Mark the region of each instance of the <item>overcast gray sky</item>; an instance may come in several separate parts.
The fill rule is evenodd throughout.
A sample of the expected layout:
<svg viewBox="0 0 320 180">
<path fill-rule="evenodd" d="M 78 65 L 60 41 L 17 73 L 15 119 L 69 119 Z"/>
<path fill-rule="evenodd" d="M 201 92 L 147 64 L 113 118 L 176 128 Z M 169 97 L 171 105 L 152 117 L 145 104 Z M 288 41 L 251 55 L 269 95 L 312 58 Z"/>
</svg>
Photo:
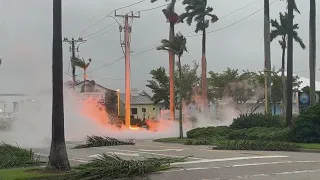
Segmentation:
<svg viewBox="0 0 320 180">
<path fill-rule="evenodd" d="M 51 72 L 52 20 L 52 0 L 0 0 L 0 55 L 3 59 L 3 63 L 0 68 L 0 93 L 32 91 L 51 87 Z M 263 43 L 263 11 L 261 11 L 243 21 L 223 30 L 208 34 L 207 39 L 207 51 L 208 71 L 223 71 L 228 67 L 233 68 L 255 70 L 262 70 L 264 62 Z M 113 18 L 108 18 L 79 35 L 76 35 L 116 8 L 121 7 L 140 0 L 63 0 L 63 36 L 70 37 L 75 35 L 85 37 L 101 29 L 113 22 Z M 141 19 L 133 19 L 132 50 L 138 52 L 159 44 L 160 40 L 168 37 L 168 26 L 160 8 L 151 11 L 141 12 Z M 109 32 L 80 46 L 80 54 L 84 59 L 92 58 L 93 62 L 88 70 L 98 68 L 123 56 L 119 43 L 119 31 L 115 24 Z M 145 89 L 146 80 L 150 78 L 149 74 L 150 70 L 163 66 L 168 68 L 168 57 L 167 53 L 154 50 L 131 57 L 132 87 L 141 90 Z M 98 83 L 112 89 L 124 89 L 124 59 L 88 75 Z M 219 18 L 256 0 L 209 0 L 209 5 L 213 7 L 215 13 Z M 211 25 L 208 31 L 222 28 L 243 18 L 263 7 L 263 0 L 260 1 Z M 309 0 L 296 0 L 302 14 L 295 17 L 295 22 L 300 24 L 299 33 L 308 48 Z M 297 75 L 308 78 L 308 49 L 303 50 L 295 43 L 294 50 L 294 71 Z M 196 36 L 188 39 L 188 52 L 182 59 L 183 63 L 190 63 L 194 60 L 199 61 L 201 57 L 201 36 Z M 152 4 L 149 0 L 118 12 L 123 13 L 151 8 L 165 4 L 164 0 Z M 281 63 L 281 53 L 279 44 L 276 40 L 272 45 L 272 65 L 279 68 Z M 270 6 L 271 12 L 271 18 L 278 18 L 280 12 L 286 11 L 286 3 L 277 1 Z M 64 71 L 71 73 L 69 65 L 69 45 L 64 43 Z M 177 24 L 176 31 L 180 31 L 184 34 L 194 31 L 194 24 L 190 28 L 185 24 Z M 317 33 L 320 28 L 320 3 L 317 3 Z M 318 45 L 317 50 L 318 60 L 320 56 L 320 36 L 318 33 L 317 38 Z M 176 12 L 182 13 L 184 9 L 179 0 Z M 317 71 L 317 80 L 320 80 L 320 71 Z M 65 79 L 72 79 L 66 75 Z"/>
</svg>

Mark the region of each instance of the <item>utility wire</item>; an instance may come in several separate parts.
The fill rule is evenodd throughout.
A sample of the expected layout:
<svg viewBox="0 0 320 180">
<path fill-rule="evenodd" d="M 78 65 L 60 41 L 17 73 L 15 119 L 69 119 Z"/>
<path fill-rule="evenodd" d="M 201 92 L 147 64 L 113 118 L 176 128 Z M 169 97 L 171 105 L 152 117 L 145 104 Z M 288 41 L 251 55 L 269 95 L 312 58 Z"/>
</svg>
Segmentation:
<svg viewBox="0 0 320 180">
<path fill-rule="evenodd" d="M 108 17 L 110 17 L 111 14 L 117 10 L 118 10 L 130 7 L 141 3 L 147 0 L 140 0 L 140 1 L 130 4 L 129 5 L 118 8 L 112 11 L 107 15 L 102 18 L 91 25 L 85 29 L 81 31 L 75 35 L 72 37 L 74 37 L 86 31 L 92 27 L 96 25 Z"/>
<path fill-rule="evenodd" d="M 262 8 L 245 17 L 233 23 L 221 28 L 215 30 L 209 31 L 205 34 L 208 34 L 220 31 L 230 27 L 243 21 L 256 14 L 264 9 L 265 8 Z M 187 37 L 191 37 L 202 36 L 202 34 L 193 34 L 195 35 L 185 36 Z M 275 0 L 271 2 L 270 5 L 271 5 L 277 1 L 279 0 Z"/>
<path fill-rule="evenodd" d="M 249 15 L 229 25 L 219 29 L 207 32 L 207 34 L 209 34 L 215 32 L 220 31 L 227 28 L 232 26 L 250 17 L 264 9 L 265 8 L 262 8 Z M 91 73 L 102 69 L 106 67 L 110 66 L 123 59 L 125 58 L 123 57 L 116 59 L 115 60 L 108 63 L 98 68 L 96 68 L 92 70 L 87 72 L 87 73 Z M 222 17 L 224 18 L 233 14 L 259 1 L 260 0 L 257 0 L 255 1 L 228 14 Z M 137 53 L 132 54 L 131 56 L 134 56 L 140 54 L 156 49 L 157 46 L 152 46 L 154 47 L 144 50 L 143 50 Z M 198 36 L 203 34 L 194 34 L 196 35 L 185 36 L 188 37 L 193 37 Z M 270 3 L 271 4 L 279 0 L 275 0 Z M 162 7 L 165 5 L 161 5 L 163 6 L 159 6 L 156 8 Z M 150 9 L 151 11 L 151 8 Z"/>
</svg>

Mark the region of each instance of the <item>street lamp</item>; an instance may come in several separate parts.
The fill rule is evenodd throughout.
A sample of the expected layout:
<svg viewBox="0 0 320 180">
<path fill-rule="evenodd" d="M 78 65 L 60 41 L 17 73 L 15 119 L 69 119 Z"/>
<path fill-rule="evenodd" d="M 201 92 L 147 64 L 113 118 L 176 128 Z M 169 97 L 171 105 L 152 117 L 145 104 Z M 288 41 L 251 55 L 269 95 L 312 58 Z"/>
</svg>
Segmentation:
<svg viewBox="0 0 320 180">
<path fill-rule="evenodd" d="M 120 115 L 120 91 L 121 90 L 117 89 L 117 104 L 118 118 Z"/>
</svg>

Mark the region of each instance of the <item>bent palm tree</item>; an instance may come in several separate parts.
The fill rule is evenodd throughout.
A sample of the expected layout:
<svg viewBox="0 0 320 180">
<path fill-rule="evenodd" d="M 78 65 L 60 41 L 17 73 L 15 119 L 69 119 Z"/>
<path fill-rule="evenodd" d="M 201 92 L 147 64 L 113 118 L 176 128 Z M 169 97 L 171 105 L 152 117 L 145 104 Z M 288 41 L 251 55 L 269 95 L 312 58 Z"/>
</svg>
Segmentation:
<svg viewBox="0 0 320 180">
<path fill-rule="evenodd" d="M 52 87 L 53 91 L 52 98 L 52 138 L 49 159 L 48 166 L 52 167 L 60 171 L 66 171 L 70 170 L 70 165 L 67 154 L 65 141 L 64 122 L 64 115 L 63 92 L 63 67 L 62 44 L 62 39 L 61 6 L 61 0 L 53 0 L 53 37 L 52 60 Z"/>
<path fill-rule="evenodd" d="M 181 58 L 184 52 L 187 52 L 186 44 L 187 42 L 186 38 L 180 33 L 179 33 L 175 35 L 172 42 L 166 39 L 161 40 L 161 44 L 158 48 L 157 46 L 157 50 L 162 50 L 171 52 L 178 57 L 178 65 L 179 77 L 180 83 L 182 80 L 182 75 L 181 62 Z M 179 88 L 179 138 L 183 138 L 182 115 L 182 94 L 184 94 L 183 92 L 182 85 L 180 85 Z"/>
<path fill-rule="evenodd" d="M 170 116 L 171 120 L 174 120 L 175 118 L 175 112 L 174 114 L 175 106 L 175 102 L 174 83 L 174 71 L 175 55 L 171 52 L 169 52 L 169 70 L 170 90 Z M 167 20 L 170 24 L 169 35 L 169 41 L 172 42 L 174 38 L 175 32 L 175 25 L 178 21 L 179 17 L 175 12 L 175 8 L 176 0 L 171 0 L 172 1 L 168 4 L 167 8 L 162 10 Z M 157 1 L 158 0 L 151 0 L 151 3 L 153 3 Z M 169 1 L 169 0 L 166 0 L 166 2 Z"/>
<path fill-rule="evenodd" d="M 270 36 L 271 41 L 272 41 L 278 37 L 280 37 L 279 43 L 281 47 L 282 51 L 282 59 L 281 74 L 283 95 L 282 98 L 283 103 L 283 107 L 286 107 L 287 103 L 286 90 L 286 84 L 284 72 L 285 68 L 285 53 L 287 45 L 288 29 L 288 13 L 282 14 L 284 13 L 280 13 L 280 25 L 279 23 L 276 19 L 272 20 L 271 21 L 271 25 L 274 29 L 271 31 Z M 299 43 L 302 49 L 305 49 L 306 47 L 302 40 L 299 36 L 296 30 L 300 29 L 299 28 L 298 24 L 294 24 L 293 27 L 293 37 L 296 42 Z M 283 111 L 284 115 L 286 114 L 284 109 Z"/>
<path fill-rule="evenodd" d="M 192 25 L 193 19 L 196 23 L 196 27 L 195 32 L 197 33 L 202 30 L 202 54 L 201 67 L 202 71 L 201 75 L 202 97 L 202 102 L 204 106 L 207 106 L 208 101 L 207 96 L 208 96 L 207 77 L 207 71 L 206 50 L 206 30 L 209 26 L 210 20 L 212 24 L 218 20 L 218 18 L 216 15 L 212 14 L 213 8 L 207 6 L 207 0 L 184 0 L 182 5 L 187 5 L 185 8 L 186 12 L 180 15 L 180 21 L 183 22 L 185 18 L 188 25 Z M 209 17 L 209 19 L 205 18 Z"/>
<path fill-rule="evenodd" d="M 83 69 L 84 73 L 84 91 L 86 94 L 86 78 L 87 80 L 86 70 L 90 64 L 92 60 L 90 58 L 88 63 L 86 63 L 84 59 L 82 59 L 75 57 L 76 58 L 72 58 L 71 62 L 74 67 L 79 67 Z"/>
</svg>

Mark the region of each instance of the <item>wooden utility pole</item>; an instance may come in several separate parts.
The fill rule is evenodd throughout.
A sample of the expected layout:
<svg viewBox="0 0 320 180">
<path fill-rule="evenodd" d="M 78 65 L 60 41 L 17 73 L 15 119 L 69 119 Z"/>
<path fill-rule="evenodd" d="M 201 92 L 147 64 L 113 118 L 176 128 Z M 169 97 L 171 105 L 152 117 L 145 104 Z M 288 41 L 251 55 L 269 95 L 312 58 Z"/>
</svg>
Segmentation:
<svg viewBox="0 0 320 180">
<path fill-rule="evenodd" d="M 75 66 L 71 63 L 73 62 L 71 62 L 74 57 L 75 59 L 75 49 L 76 51 L 75 47 L 76 43 L 83 43 L 87 41 L 82 39 L 84 38 L 79 37 L 76 41 L 74 38 L 70 38 L 72 39 L 70 41 L 69 39 L 65 37 L 63 40 L 63 42 L 66 42 L 70 44 L 70 48 L 71 56 L 70 60 L 72 67 L 72 71 L 73 85 L 73 89 L 75 89 L 75 85 L 76 81 L 75 76 Z"/>
<path fill-rule="evenodd" d="M 121 33 L 123 29 L 124 31 L 124 41 L 121 45 L 125 47 L 125 125 L 126 127 L 130 127 L 131 125 L 131 121 L 130 116 L 131 118 L 131 95 L 130 90 L 131 92 L 130 83 L 130 54 L 131 50 L 130 45 L 130 37 L 132 29 L 132 28 L 129 24 L 129 19 L 130 17 L 133 21 L 133 18 L 140 18 L 140 13 L 139 11 L 137 16 L 133 14 L 132 10 L 129 16 L 129 13 L 122 15 L 117 14 L 116 10 L 115 13 L 115 17 L 119 17 L 124 18 L 124 27 L 120 26 L 120 31 Z"/>
<path fill-rule="evenodd" d="M 316 64 L 316 4 L 315 0 L 310 0 L 310 8 L 309 27 L 309 59 L 310 79 L 310 103 L 311 105 L 315 105 L 317 102 L 316 103 L 315 88 L 315 84 Z"/>
<path fill-rule="evenodd" d="M 292 103 L 293 89 L 292 91 L 293 85 L 293 8 L 294 4 L 293 0 L 288 0 L 288 21 L 287 25 L 288 29 L 288 43 L 287 41 L 288 46 L 287 51 L 287 108 L 286 106 L 287 109 L 286 114 L 287 112 L 286 121 L 287 126 L 291 125 L 292 121 L 292 109 L 293 101 Z"/>
<path fill-rule="evenodd" d="M 265 88 L 265 114 L 267 115 L 271 114 L 271 69 L 271 59 L 270 40 L 270 14 L 269 9 L 270 3 L 269 5 L 269 0 L 264 0 L 264 68 Z"/>
</svg>

